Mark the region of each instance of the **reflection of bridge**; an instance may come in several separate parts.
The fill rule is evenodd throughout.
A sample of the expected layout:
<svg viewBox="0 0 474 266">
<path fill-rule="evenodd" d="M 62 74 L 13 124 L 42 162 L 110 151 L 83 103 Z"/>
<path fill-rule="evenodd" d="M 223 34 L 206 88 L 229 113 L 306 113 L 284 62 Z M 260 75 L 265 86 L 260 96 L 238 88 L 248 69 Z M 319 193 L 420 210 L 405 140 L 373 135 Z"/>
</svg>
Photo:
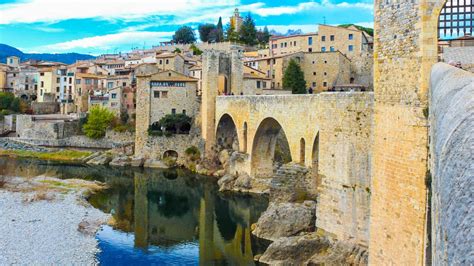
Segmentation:
<svg viewBox="0 0 474 266">
<path fill-rule="evenodd" d="M 315 95 L 246 96 L 225 96 L 216 98 L 214 136 L 207 134 L 207 144 L 217 145 L 222 148 L 231 148 L 233 142 L 228 139 L 237 139 L 239 151 L 244 159 L 234 164 L 235 171 L 247 173 L 255 177 L 271 177 L 273 173 L 273 162 L 277 138 L 286 138 L 293 162 L 300 163 L 313 169 L 314 188 L 318 190 L 317 226 L 345 238 L 353 238 L 362 243 L 367 243 L 368 239 L 369 194 L 370 188 L 369 155 L 370 147 L 373 99 L 373 94 L 369 92 L 344 92 L 342 93 L 323 93 Z"/>
</svg>

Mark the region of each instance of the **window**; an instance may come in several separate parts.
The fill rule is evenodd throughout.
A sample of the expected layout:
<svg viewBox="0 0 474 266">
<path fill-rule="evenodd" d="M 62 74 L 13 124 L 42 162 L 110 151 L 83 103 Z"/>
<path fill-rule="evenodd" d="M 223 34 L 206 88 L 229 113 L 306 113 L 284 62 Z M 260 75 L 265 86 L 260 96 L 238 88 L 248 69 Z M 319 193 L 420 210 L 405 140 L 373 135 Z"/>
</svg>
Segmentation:
<svg viewBox="0 0 474 266">
<path fill-rule="evenodd" d="M 160 92 L 158 91 L 154 91 L 154 98 L 160 98 Z"/>
<path fill-rule="evenodd" d="M 44 95 L 43 94 L 43 90 L 41 88 L 40 92 L 40 96 Z"/>
<path fill-rule="evenodd" d="M 69 84 L 72 84 L 72 78 L 70 76 L 69 80 Z"/>
<path fill-rule="evenodd" d="M 313 38 L 312 37 L 308 37 L 308 45 L 312 45 L 313 43 Z"/>
<path fill-rule="evenodd" d="M 41 81 L 41 83 L 40 87 L 43 88 L 44 88 L 44 81 Z"/>
<path fill-rule="evenodd" d="M 327 82 L 323 82 L 323 86 L 326 87 L 327 87 Z"/>
<path fill-rule="evenodd" d="M 163 64 L 163 60 L 159 60 L 159 64 Z"/>
<path fill-rule="evenodd" d="M 58 92 L 60 92 L 60 87 L 56 87 L 56 92 L 60 93 Z"/>
<path fill-rule="evenodd" d="M 123 81 L 122 85 L 123 87 L 127 86 L 125 81 L 124 83 Z"/>
<path fill-rule="evenodd" d="M 326 47 L 322 47 L 321 50 L 321 52 L 326 52 Z"/>
<path fill-rule="evenodd" d="M 330 35 L 330 41 L 334 41 L 335 40 L 335 36 L 334 35 Z"/>
<path fill-rule="evenodd" d="M 313 72 L 313 76 L 316 76 L 316 72 Z"/>
<path fill-rule="evenodd" d="M 267 86 L 267 84 L 264 80 L 263 85 L 264 90 Z"/>
<path fill-rule="evenodd" d="M 261 87 L 261 81 L 256 81 L 256 85 L 258 89 Z"/>
<path fill-rule="evenodd" d="M 28 90 L 29 88 L 28 84 L 25 84 L 25 90 Z"/>
<path fill-rule="evenodd" d="M 37 90 L 38 87 L 36 83 L 34 86 L 35 91 L 36 90 Z"/>
<path fill-rule="evenodd" d="M 56 83 L 60 83 L 60 78 L 58 77 L 57 76 Z"/>
<path fill-rule="evenodd" d="M 336 51 L 335 50 L 335 49 L 332 45 L 330 48 L 331 53 L 332 52 Z"/>
<path fill-rule="evenodd" d="M 162 91 L 161 93 L 161 97 L 164 98 L 168 98 L 168 92 L 166 91 Z"/>
<path fill-rule="evenodd" d="M 108 82 L 107 85 L 108 90 L 109 89 L 113 88 L 113 82 Z"/>
<path fill-rule="evenodd" d="M 171 111 L 172 114 L 176 114 L 176 109 L 174 108 L 172 108 Z"/>
<path fill-rule="evenodd" d="M 316 87 L 316 82 L 312 82 L 312 87 Z"/>
<path fill-rule="evenodd" d="M 349 45 L 348 47 L 348 51 L 351 51 L 349 52 L 353 51 L 354 48 L 353 45 Z"/>
<path fill-rule="evenodd" d="M 166 59 L 166 64 L 169 64 L 169 59 Z"/>
<path fill-rule="evenodd" d="M 327 64 L 327 61 L 324 61 L 325 64 Z"/>
<path fill-rule="evenodd" d="M 312 52 L 313 51 L 312 48 L 308 48 L 308 52 Z"/>
<path fill-rule="evenodd" d="M 322 42 L 325 42 L 326 40 L 326 36 L 322 36 L 321 39 Z"/>
<path fill-rule="evenodd" d="M 348 37 L 349 40 L 353 40 L 353 34 L 349 34 Z"/>
<path fill-rule="evenodd" d="M 327 76 L 327 72 L 324 72 L 324 76 Z"/>
<path fill-rule="evenodd" d="M 65 83 L 67 81 L 67 77 L 64 77 L 63 80 Z"/>
<path fill-rule="evenodd" d="M 92 84 L 92 80 L 90 79 L 85 79 L 85 84 L 88 85 Z"/>
<path fill-rule="evenodd" d="M 76 84 L 81 84 L 81 79 L 76 79 Z"/>
<path fill-rule="evenodd" d="M 44 76 L 44 72 L 42 72 L 41 71 L 40 76 Z"/>
<path fill-rule="evenodd" d="M 116 99 L 117 94 L 116 93 L 112 93 L 111 96 L 112 99 Z"/>
<path fill-rule="evenodd" d="M 186 110 L 184 108 L 182 111 L 182 114 L 186 115 Z"/>
<path fill-rule="evenodd" d="M 13 77 L 16 77 L 16 73 L 15 74 L 14 72 Z"/>
</svg>

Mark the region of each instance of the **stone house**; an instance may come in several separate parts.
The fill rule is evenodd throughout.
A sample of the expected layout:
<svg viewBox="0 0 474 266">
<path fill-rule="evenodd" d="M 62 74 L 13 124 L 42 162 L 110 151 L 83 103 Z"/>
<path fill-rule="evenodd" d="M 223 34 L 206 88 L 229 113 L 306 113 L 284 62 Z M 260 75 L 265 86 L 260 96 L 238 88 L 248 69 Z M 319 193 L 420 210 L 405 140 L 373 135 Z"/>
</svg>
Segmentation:
<svg viewBox="0 0 474 266">
<path fill-rule="evenodd" d="M 243 85 L 244 85 L 242 93 L 244 95 L 259 95 L 264 94 L 263 90 L 271 88 L 270 87 L 271 83 L 271 79 L 266 77 L 265 73 L 256 69 L 246 66 L 244 66 L 244 68 Z"/>
<path fill-rule="evenodd" d="M 317 37 L 318 37 L 317 33 L 309 33 L 307 34 L 303 34 L 287 36 L 272 36 L 269 41 L 269 55 L 276 56 L 295 53 L 298 52 L 310 52 L 317 51 Z"/>
<path fill-rule="evenodd" d="M 39 74 L 37 96 L 37 102 L 59 102 L 60 98 L 61 90 L 66 86 L 67 82 L 67 67 L 58 65 L 56 66 L 39 67 Z"/>
<path fill-rule="evenodd" d="M 81 113 L 87 112 L 89 107 L 89 95 L 94 95 L 94 93 L 101 94 L 105 93 L 105 86 L 106 76 L 92 74 L 86 73 L 76 73 L 74 99 L 75 111 Z"/>
<path fill-rule="evenodd" d="M 171 70 L 184 74 L 186 74 L 185 69 L 185 61 L 184 57 L 180 54 L 170 53 L 164 53 L 162 54 L 158 54 L 156 57 L 156 66 L 161 70 Z"/>
<path fill-rule="evenodd" d="M 182 113 L 192 117 L 196 116 L 199 106 L 196 93 L 198 80 L 184 75 L 175 71 L 167 70 L 152 75 L 148 88 L 138 88 L 138 90 L 146 89 L 150 91 L 150 106 L 139 106 L 139 108 L 150 108 L 150 123 L 152 124 L 158 121 L 167 114 L 173 114 Z"/>
<path fill-rule="evenodd" d="M 15 67 L 9 67 L 5 68 L 5 83 L 4 90 L 12 92 L 16 96 L 21 98 L 27 101 L 32 101 L 36 100 L 37 96 L 37 92 L 39 75 L 38 69 L 32 66 L 26 65 L 20 65 Z"/>
</svg>

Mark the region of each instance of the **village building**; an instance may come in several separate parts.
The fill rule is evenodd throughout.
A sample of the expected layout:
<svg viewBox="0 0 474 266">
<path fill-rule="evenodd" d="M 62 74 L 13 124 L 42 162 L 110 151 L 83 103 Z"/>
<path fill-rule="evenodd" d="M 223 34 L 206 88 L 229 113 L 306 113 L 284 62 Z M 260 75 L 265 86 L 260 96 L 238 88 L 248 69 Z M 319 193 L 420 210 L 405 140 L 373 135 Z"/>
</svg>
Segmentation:
<svg viewBox="0 0 474 266">
<path fill-rule="evenodd" d="M 89 107 L 89 96 L 94 94 L 98 95 L 102 95 L 105 91 L 105 86 L 106 76 L 92 74 L 86 73 L 76 73 L 74 99 L 75 111 L 79 113 L 83 113 L 88 111 Z"/>
<path fill-rule="evenodd" d="M 156 66 L 161 70 L 172 70 L 186 75 L 187 74 L 185 70 L 185 59 L 181 54 L 169 53 L 165 53 L 161 54 L 156 55 Z"/>
</svg>

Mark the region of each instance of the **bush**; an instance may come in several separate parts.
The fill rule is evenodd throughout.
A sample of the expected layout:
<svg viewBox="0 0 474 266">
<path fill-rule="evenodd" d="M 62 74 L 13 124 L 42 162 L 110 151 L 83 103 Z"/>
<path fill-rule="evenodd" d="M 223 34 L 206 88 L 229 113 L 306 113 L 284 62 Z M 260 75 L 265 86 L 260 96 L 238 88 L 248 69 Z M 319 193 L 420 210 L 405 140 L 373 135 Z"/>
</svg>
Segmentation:
<svg viewBox="0 0 474 266">
<path fill-rule="evenodd" d="M 111 124 L 114 119 L 114 114 L 106 108 L 98 106 L 95 106 L 90 109 L 87 121 L 83 126 L 83 130 L 86 136 L 93 139 L 97 139 L 101 138 L 105 136 L 106 130 Z"/>
<path fill-rule="evenodd" d="M 195 161 L 199 160 L 201 156 L 201 154 L 199 150 L 196 146 L 190 146 L 192 147 L 188 147 L 185 151 L 185 153 L 188 157 L 189 155 L 190 160 Z"/>
<path fill-rule="evenodd" d="M 12 103 L 15 98 L 16 97 L 12 94 L 14 93 L 6 92 L 0 92 L 0 110 L 9 109 Z"/>
</svg>

